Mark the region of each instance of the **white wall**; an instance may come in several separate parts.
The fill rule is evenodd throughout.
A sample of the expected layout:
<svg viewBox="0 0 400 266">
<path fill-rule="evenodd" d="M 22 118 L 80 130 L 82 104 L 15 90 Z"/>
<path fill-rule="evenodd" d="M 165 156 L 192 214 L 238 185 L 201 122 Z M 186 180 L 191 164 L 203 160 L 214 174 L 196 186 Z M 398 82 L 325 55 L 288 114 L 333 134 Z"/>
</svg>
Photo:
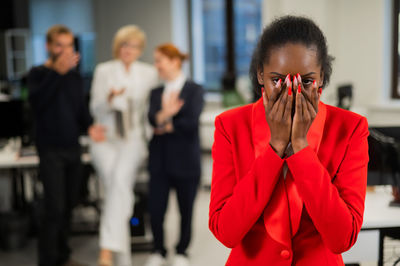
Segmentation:
<svg viewBox="0 0 400 266">
<path fill-rule="evenodd" d="M 381 126 L 400 125 L 400 101 L 394 101 L 389 98 L 390 86 L 390 28 L 391 0 L 321 0 L 317 1 L 309 0 L 265 0 L 263 8 L 263 21 L 265 25 L 275 17 L 287 14 L 304 15 L 310 17 L 317 22 L 327 37 L 330 53 L 337 58 L 333 65 L 333 73 L 330 84 L 323 93 L 323 100 L 330 104 L 336 104 L 336 88 L 342 83 L 352 83 L 354 87 L 354 100 L 353 104 L 356 110 L 366 115 L 371 125 Z"/>
<path fill-rule="evenodd" d="M 128 24 L 135 24 L 142 28 L 147 33 L 148 41 L 142 59 L 148 62 L 152 62 L 152 50 L 158 43 L 166 41 L 171 41 L 171 9 L 170 0 L 161 1 L 155 0 L 148 0 L 144 1 L 138 0 L 120 0 L 116 1 L 104 0 L 94 0 L 95 26 L 95 30 L 97 34 L 97 40 L 96 53 L 98 62 L 106 61 L 112 58 L 111 51 L 112 42 L 114 35 L 119 28 Z"/>
<path fill-rule="evenodd" d="M 173 42 L 186 53 L 189 49 L 188 40 L 186 0 L 148 0 L 144 1 L 140 0 L 120 0 L 116 1 L 104 0 L 94 0 L 95 26 L 97 41 L 96 53 L 98 62 L 106 61 L 112 58 L 111 51 L 111 46 L 114 35 L 119 28 L 128 24 L 135 24 L 142 28 L 147 34 L 147 44 L 141 60 L 149 63 L 153 63 L 153 51 L 156 46 L 165 42 Z"/>
</svg>

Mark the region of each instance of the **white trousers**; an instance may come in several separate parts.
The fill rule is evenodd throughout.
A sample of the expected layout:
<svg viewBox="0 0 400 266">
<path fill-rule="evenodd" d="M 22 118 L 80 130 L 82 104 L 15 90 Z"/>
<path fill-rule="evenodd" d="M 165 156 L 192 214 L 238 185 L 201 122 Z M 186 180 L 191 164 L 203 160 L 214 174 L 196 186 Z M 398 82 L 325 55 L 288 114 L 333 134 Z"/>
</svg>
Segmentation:
<svg viewBox="0 0 400 266">
<path fill-rule="evenodd" d="M 100 224 L 100 248 L 110 250 L 117 253 L 122 260 L 126 265 L 131 264 L 130 260 L 131 256 L 131 244 L 129 223 L 133 210 L 134 199 L 133 188 L 137 171 L 143 162 L 145 151 L 145 145 L 141 139 L 135 138 L 130 140 L 108 141 L 97 143 L 92 143 L 90 152 L 93 164 L 104 185 L 104 202 Z"/>
</svg>

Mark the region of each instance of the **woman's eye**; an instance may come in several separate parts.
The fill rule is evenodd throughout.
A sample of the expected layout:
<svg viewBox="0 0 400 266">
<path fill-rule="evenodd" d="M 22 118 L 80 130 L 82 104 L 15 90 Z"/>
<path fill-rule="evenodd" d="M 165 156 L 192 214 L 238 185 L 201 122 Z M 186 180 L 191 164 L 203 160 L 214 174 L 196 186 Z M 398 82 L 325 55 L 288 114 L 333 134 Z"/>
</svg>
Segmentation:
<svg viewBox="0 0 400 266">
<path fill-rule="evenodd" d="M 314 80 L 308 79 L 302 81 L 304 87 L 306 87 L 312 85 L 313 81 Z"/>
</svg>

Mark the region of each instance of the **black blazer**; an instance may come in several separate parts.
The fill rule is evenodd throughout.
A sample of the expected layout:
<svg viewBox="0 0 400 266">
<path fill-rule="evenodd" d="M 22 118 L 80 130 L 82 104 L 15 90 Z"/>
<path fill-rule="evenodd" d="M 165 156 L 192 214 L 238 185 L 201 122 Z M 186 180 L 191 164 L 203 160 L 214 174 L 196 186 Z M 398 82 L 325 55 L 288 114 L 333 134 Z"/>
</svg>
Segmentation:
<svg viewBox="0 0 400 266">
<path fill-rule="evenodd" d="M 199 118 L 204 104 L 203 97 L 203 90 L 201 86 L 191 81 L 186 81 L 180 94 L 180 98 L 184 100 L 184 104 L 180 111 L 174 116 L 172 120 L 174 128 L 174 132 L 161 135 L 154 135 L 150 142 L 149 151 L 149 171 L 151 175 L 156 175 L 166 173 L 178 178 L 199 178 L 201 173 L 200 155 L 199 124 Z M 164 87 L 160 87 L 152 90 L 150 98 L 150 105 L 148 117 L 153 127 L 156 127 L 155 117 L 157 112 L 161 110 L 161 103 Z"/>
</svg>

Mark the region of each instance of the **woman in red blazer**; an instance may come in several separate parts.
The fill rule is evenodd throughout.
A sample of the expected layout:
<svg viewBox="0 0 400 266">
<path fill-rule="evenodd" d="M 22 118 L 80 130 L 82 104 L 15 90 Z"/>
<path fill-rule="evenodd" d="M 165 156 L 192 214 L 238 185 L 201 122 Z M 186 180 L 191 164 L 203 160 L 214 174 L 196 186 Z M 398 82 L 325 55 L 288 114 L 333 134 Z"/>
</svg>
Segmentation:
<svg viewBox="0 0 400 266">
<path fill-rule="evenodd" d="M 322 88 L 329 82 L 332 57 L 328 55 L 325 37 L 319 28 L 311 20 L 301 17 L 286 16 L 276 20 L 265 29 L 254 52 L 250 74 L 253 82 L 262 94 L 258 102 L 224 112 L 216 118 L 214 144 L 212 149 L 213 163 L 213 173 L 209 219 L 209 227 L 217 239 L 232 250 L 226 265 L 302 265 L 306 266 L 343 265 L 341 253 L 349 249 L 355 243 L 362 224 L 365 198 L 368 157 L 368 127 L 366 119 L 357 114 L 327 105 L 319 101 Z"/>
</svg>

